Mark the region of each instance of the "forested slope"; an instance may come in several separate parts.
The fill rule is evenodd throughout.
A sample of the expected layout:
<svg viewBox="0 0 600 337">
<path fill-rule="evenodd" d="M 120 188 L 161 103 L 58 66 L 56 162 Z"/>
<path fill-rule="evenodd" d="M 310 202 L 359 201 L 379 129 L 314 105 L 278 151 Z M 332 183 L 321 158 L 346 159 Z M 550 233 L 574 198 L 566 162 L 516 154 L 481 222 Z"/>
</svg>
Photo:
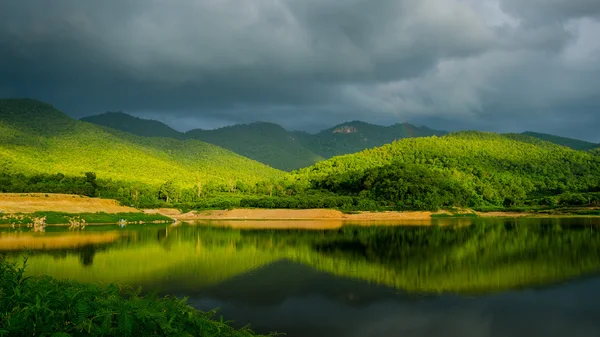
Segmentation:
<svg viewBox="0 0 600 337">
<path fill-rule="evenodd" d="M 515 206 L 534 200 L 538 203 L 552 203 L 548 198 L 568 192 L 581 193 L 600 191 L 600 158 L 590 153 L 575 150 L 541 141 L 528 142 L 492 133 L 470 132 L 460 132 L 441 137 L 404 139 L 378 148 L 350 155 L 335 157 L 294 173 L 296 182 L 308 188 L 325 190 L 344 195 L 353 195 L 409 209 L 422 209 L 455 206 L 482 206 L 486 205 Z"/>
<path fill-rule="evenodd" d="M 299 131 L 290 132 L 279 125 L 273 123 L 261 122 L 234 125 L 212 130 L 196 129 L 181 133 L 158 121 L 141 119 L 122 113 L 106 113 L 101 115 L 86 117 L 82 119 L 89 122 L 142 136 L 151 137 L 163 136 L 179 139 L 196 139 L 228 149 L 243 156 L 256 160 L 278 169 L 289 171 L 309 166 L 324 159 L 337 155 L 353 153 L 369 148 L 380 146 L 402 138 L 442 135 L 447 132 L 434 130 L 424 127 L 419 127 L 406 123 L 389 126 L 381 126 L 358 121 L 344 123 L 315 134 Z"/>
<path fill-rule="evenodd" d="M 182 186 L 194 185 L 200 182 L 220 185 L 235 184 L 238 180 L 247 183 L 254 183 L 265 178 L 273 178 L 281 176 L 280 172 L 265 165 L 248 159 L 222 148 L 196 140 L 181 141 L 170 138 L 153 138 L 141 137 L 101 127 L 72 119 L 48 105 L 34 100 L 10 100 L 0 100 L 0 168 L 5 174 L 16 173 L 27 175 L 42 173 L 54 174 L 59 173 L 69 176 L 79 176 L 86 172 L 94 171 L 98 178 L 157 185 L 167 182 Z"/>
<path fill-rule="evenodd" d="M 353 153 L 361 151 L 365 149 L 377 147 L 403 138 L 426 137 L 435 135 L 440 136 L 447 133 L 444 131 L 435 130 L 425 127 L 419 127 L 406 123 L 396 124 L 389 126 L 381 126 L 359 121 L 352 121 L 335 126 L 313 135 L 304 133 L 298 133 L 297 136 L 306 146 L 314 152 L 326 158 L 330 158 L 334 156 Z"/>
<path fill-rule="evenodd" d="M 194 130 L 190 131 L 185 134 L 187 138 L 197 139 L 226 148 L 241 155 L 258 161 L 279 169 L 290 171 L 297 168 L 306 167 L 325 159 L 306 148 L 289 132 L 277 124 L 262 122 L 250 123 L 252 124 L 236 125 L 213 130 Z"/>
</svg>

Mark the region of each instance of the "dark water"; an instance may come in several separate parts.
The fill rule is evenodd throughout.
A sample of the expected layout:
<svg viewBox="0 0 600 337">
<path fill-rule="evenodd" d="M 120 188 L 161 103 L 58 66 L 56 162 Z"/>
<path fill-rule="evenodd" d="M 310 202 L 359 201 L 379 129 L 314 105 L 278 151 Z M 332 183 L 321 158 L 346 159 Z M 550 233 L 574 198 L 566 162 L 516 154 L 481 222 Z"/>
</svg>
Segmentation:
<svg viewBox="0 0 600 337">
<path fill-rule="evenodd" d="M 75 279 L 85 282 L 115 282 L 142 286 L 148 290 L 188 297 L 190 304 L 204 311 L 219 307 L 219 313 L 237 325 L 251 324 L 257 332 L 281 331 L 290 336 L 318 337 L 323 336 L 461 336 L 600 336 L 600 219 L 579 219 L 465 220 L 440 220 L 441 224 L 455 223 L 462 226 L 406 227 L 345 227 L 334 229 L 310 230 L 243 230 L 190 225 L 168 226 L 88 227 L 81 231 L 50 227 L 43 233 L 31 233 L 24 229 L 0 229 L 0 251 L 13 260 L 18 260 L 23 246 L 31 250 L 28 273 Z"/>
</svg>

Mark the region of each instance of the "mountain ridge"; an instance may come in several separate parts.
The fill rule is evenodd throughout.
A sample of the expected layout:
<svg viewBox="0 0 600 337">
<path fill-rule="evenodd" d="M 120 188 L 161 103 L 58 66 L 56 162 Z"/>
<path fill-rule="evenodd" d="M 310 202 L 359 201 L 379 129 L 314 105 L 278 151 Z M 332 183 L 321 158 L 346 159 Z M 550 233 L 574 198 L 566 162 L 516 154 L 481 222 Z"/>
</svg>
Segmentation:
<svg viewBox="0 0 600 337">
<path fill-rule="evenodd" d="M 361 121 L 351 121 L 342 123 L 314 134 L 302 131 L 290 131 L 275 123 L 260 121 L 244 124 L 238 124 L 211 130 L 201 129 L 195 129 L 184 132 L 178 132 L 162 122 L 147 120 L 122 113 L 105 113 L 98 115 L 81 118 L 82 120 L 96 124 L 147 137 L 152 136 L 164 136 L 179 139 L 195 139 L 223 147 L 241 155 L 281 170 L 290 171 L 309 166 L 324 159 L 339 155 L 357 152 L 369 148 L 380 146 L 398 139 L 446 134 L 447 132 L 417 126 L 407 123 L 399 123 L 388 126 L 382 126 Z M 123 115 L 130 116 L 126 119 Z"/>
<path fill-rule="evenodd" d="M 600 148 L 600 144 L 594 143 L 573 138 L 558 136 L 550 134 L 530 131 L 526 131 L 520 134 L 551 142 L 555 144 L 565 146 L 577 150 L 592 150 L 598 148 Z"/>
</svg>

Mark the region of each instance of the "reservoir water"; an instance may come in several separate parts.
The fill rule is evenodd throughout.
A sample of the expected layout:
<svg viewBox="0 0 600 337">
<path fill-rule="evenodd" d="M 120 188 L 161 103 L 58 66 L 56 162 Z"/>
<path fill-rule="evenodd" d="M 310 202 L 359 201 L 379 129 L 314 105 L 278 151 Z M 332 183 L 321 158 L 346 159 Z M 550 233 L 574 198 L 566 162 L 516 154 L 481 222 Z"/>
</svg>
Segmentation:
<svg viewBox="0 0 600 337">
<path fill-rule="evenodd" d="M 65 227 L 47 227 L 45 231 L 33 233 L 27 228 L 0 228 L 0 253 L 12 261 L 20 261 L 25 250 L 29 256 L 27 271 L 31 276 L 44 274 L 86 282 L 105 283 L 114 282 L 141 287 L 145 290 L 187 297 L 190 304 L 201 310 L 219 309 L 218 313 L 239 326 L 250 324 L 254 331 L 265 333 L 277 331 L 292 337 L 346 336 L 351 337 L 389 336 L 468 337 L 472 336 L 575 337 L 600 337 L 600 218 L 554 218 L 549 219 L 438 219 L 431 223 L 373 224 L 346 224 L 342 226 L 328 222 L 297 223 L 299 227 L 274 221 L 167 225 L 89 226 L 79 231 Z"/>
</svg>

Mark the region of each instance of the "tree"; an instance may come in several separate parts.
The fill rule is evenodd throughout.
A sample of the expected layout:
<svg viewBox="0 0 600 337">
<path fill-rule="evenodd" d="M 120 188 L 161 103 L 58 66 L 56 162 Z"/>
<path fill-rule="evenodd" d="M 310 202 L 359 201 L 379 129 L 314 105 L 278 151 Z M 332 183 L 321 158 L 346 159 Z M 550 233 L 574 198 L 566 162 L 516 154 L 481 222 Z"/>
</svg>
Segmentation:
<svg viewBox="0 0 600 337">
<path fill-rule="evenodd" d="M 168 181 L 166 182 L 160 186 L 159 191 L 159 198 L 160 200 L 164 200 L 168 203 L 170 202 L 171 198 L 172 198 L 177 195 L 177 190 L 172 181 Z"/>
</svg>

